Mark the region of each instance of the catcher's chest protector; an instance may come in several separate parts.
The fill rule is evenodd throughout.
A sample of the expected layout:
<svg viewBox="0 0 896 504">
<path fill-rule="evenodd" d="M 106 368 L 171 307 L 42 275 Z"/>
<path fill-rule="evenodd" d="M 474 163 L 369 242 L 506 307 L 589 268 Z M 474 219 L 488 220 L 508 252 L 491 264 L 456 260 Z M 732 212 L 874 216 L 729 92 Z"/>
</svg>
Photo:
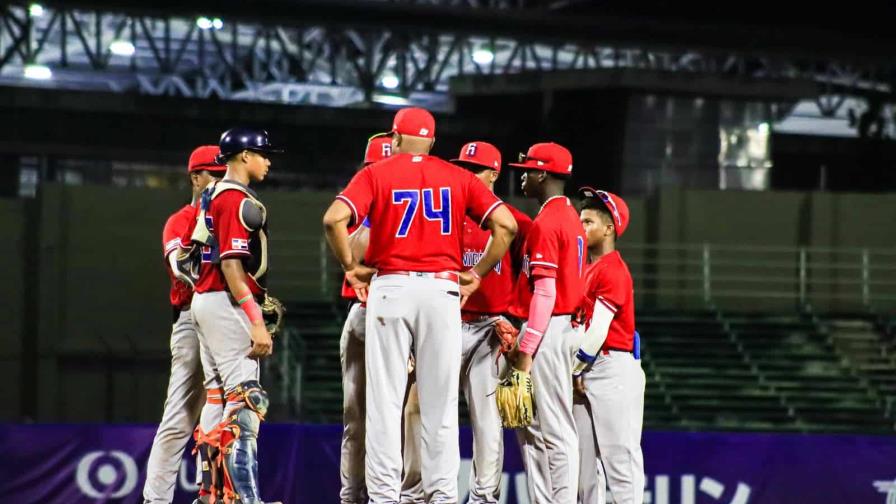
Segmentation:
<svg viewBox="0 0 896 504">
<path fill-rule="evenodd" d="M 233 190 L 242 192 L 246 197 L 241 204 L 239 210 L 239 219 L 241 223 L 250 233 L 249 246 L 251 257 L 243 261 L 245 270 L 262 288 L 266 287 L 266 274 L 268 266 L 267 236 L 268 232 L 266 208 L 257 198 L 254 192 L 244 185 L 228 180 L 219 180 L 209 185 L 202 193 L 200 203 L 200 208 L 195 229 L 191 237 L 192 241 L 210 249 L 211 262 L 215 264 L 220 263 L 218 242 L 214 234 L 214 224 L 207 215 L 215 199 L 226 191 Z"/>
</svg>

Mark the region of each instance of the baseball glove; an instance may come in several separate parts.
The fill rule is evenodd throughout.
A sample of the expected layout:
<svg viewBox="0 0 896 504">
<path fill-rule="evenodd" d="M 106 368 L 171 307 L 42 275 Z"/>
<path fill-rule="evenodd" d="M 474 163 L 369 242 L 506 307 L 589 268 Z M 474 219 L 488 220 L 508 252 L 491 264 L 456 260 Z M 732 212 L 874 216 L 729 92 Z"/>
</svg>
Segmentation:
<svg viewBox="0 0 896 504">
<path fill-rule="evenodd" d="M 516 345 L 519 332 L 511 323 L 503 319 L 500 319 L 494 322 L 494 329 L 499 341 L 500 349 L 501 353 L 506 353 L 512 350 Z"/>
<path fill-rule="evenodd" d="M 266 294 L 261 307 L 262 314 L 268 331 L 273 337 L 282 328 L 284 315 L 286 310 L 282 302 L 276 298 Z"/>
<path fill-rule="evenodd" d="M 529 372 L 521 371 L 511 367 L 509 374 L 499 384 L 496 391 L 496 400 L 503 427 L 508 428 L 522 428 L 531 425 L 534 413 L 533 394 L 533 384 Z"/>
</svg>

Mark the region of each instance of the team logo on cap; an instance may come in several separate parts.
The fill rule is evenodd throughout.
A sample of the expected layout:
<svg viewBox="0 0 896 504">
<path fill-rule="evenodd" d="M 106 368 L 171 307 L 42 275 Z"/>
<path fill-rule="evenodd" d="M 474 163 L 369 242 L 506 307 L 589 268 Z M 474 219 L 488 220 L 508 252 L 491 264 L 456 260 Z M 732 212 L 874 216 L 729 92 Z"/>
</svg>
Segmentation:
<svg viewBox="0 0 896 504">
<path fill-rule="evenodd" d="M 392 154 L 392 147 L 391 143 L 387 142 L 382 144 L 382 156 L 385 157 L 390 157 Z"/>
<path fill-rule="evenodd" d="M 467 147 L 466 151 L 466 155 L 469 157 L 475 157 L 476 153 L 478 147 L 476 143 L 470 143 Z"/>
</svg>

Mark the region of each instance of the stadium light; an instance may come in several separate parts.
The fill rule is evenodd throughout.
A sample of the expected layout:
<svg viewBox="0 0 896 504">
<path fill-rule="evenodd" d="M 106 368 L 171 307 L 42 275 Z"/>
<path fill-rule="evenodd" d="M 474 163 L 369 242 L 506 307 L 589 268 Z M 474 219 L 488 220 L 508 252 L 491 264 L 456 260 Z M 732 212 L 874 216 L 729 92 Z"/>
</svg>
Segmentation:
<svg viewBox="0 0 896 504">
<path fill-rule="evenodd" d="M 123 56 L 132 56 L 135 52 L 135 46 L 131 42 L 124 40 L 115 40 L 110 44 L 109 48 L 112 53 L 116 55 Z"/>
<path fill-rule="evenodd" d="M 480 65 L 485 65 L 489 64 L 493 62 L 495 57 L 494 51 L 490 48 L 486 46 L 481 46 L 474 50 L 472 54 L 472 58 L 474 62 Z"/>
<path fill-rule="evenodd" d="M 28 13 L 29 11 L 29 16 L 34 17 L 42 17 L 44 14 L 44 9 L 42 5 L 35 3 L 29 5 Z"/>
<path fill-rule="evenodd" d="M 372 97 L 372 101 L 383 104 L 387 105 L 398 106 L 406 106 L 411 104 L 410 100 L 404 97 L 396 95 L 390 94 L 374 93 Z"/>
<path fill-rule="evenodd" d="M 23 74 L 26 79 L 37 80 L 48 80 L 52 78 L 52 70 L 48 66 L 39 64 L 27 64 L 23 70 Z"/>
<path fill-rule="evenodd" d="M 386 70 L 383 74 L 380 81 L 381 85 L 387 89 L 395 89 L 399 87 L 400 81 L 398 77 L 395 72 L 390 70 Z"/>
<path fill-rule="evenodd" d="M 196 19 L 196 26 L 202 30 L 221 30 L 223 27 L 223 20 L 217 17 L 211 18 L 205 16 L 201 16 Z"/>
</svg>

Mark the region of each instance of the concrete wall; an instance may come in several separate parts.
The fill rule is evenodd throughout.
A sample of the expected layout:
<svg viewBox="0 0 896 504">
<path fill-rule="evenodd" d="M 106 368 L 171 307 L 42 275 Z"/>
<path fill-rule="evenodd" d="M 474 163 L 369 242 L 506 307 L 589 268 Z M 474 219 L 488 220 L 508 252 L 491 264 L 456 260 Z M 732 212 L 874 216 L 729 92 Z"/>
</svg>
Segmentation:
<svg viewBox="0 0 896 504">
<path fill-rule="evenodd" d="M 4 267 L 0 269 L 0 317 L 3 329 L 0 333 L 0 395 L 3 399 L 4 406 L 0 409 L 0 421 L 16 420 L 20 416 L 21 406 L 21 387 L 17 386 L 21 382 L 22 362 L 22 335 L 24 328 L 24 301 L 21 288 L 25 280 L 22 267 L 26 247 L 24 236 L 25 206 L 23 201 L 17 200 L 0 200 L 0 229 L 4 229 Z"/>
</svg>

